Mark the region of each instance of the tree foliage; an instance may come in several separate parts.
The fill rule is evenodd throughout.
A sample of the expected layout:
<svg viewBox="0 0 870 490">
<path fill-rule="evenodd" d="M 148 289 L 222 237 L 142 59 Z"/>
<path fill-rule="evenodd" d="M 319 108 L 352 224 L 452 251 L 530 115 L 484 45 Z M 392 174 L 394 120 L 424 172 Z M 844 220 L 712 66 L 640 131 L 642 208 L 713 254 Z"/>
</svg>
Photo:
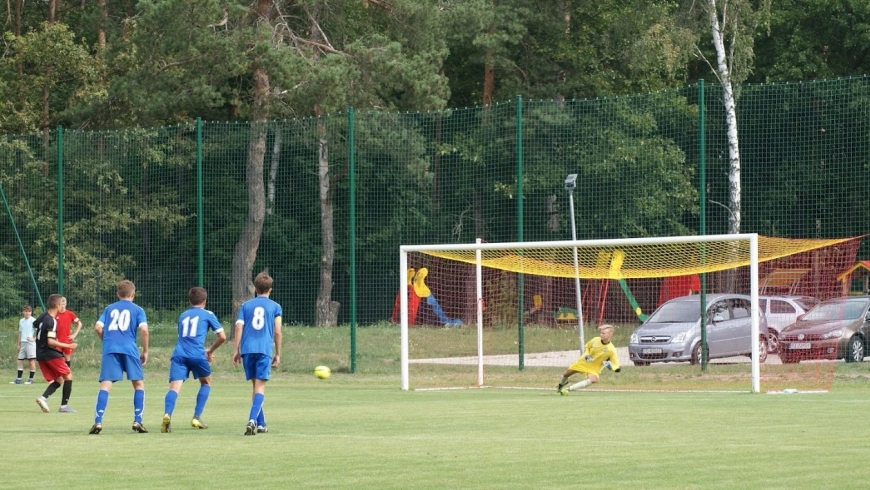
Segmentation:
<svg viewBox="0 0 870 490">
<path fill-rule="evenodd" d="M 392 281 L 396 243 L 517 240 L 518 192 L 523 184 L 525 239 L 564 239 L 569 225 L 562 180 L 567 173 L 580 173 L 585 201 L 579 236 L 599 238 L 688 233 L 697 222 L 697 100 L 679 87 L 698 77 L 716 81 L 714 55 L 709 26 L 697 3 L 680 0 L 557 0 L 283 0 L 250 2 L 206 0 L 121 0 L 50 4 L 58 8 L 53 22 L 46 22 L 46 4 L 22 2 L 22 15 L 5 24 L 0 72 L 0 127 L 4 133 L 33 133 L 0 141 L 1 178 L 42 289 L 57 281 L 56 125 L 65 127 L 66 168 L 64 221 L 65 267 L 71 300 L 82 303 L 96 292 L 107 296 L 115 279 L 132 274 L 152 296 L 166 282 L 194 284 L 196 240 L 194 119 L 207 120 L 202 149 L 205 172 L 205 259 L 212 266 L 205 280 L 216 301 L 229 303 L 234 253 L 225 246 L 229 239 L 241 243 L 251 268 L 271 267 L 276 278 L 321 276 L 320 287 L 299 287 L 284 301 L 295 318 L 312 318 L 314 301 L 347 301 L 348 286 L 335 279 L 349 271 L 349 107 L 355 108 L 358 259 L 372 282 Z M 772 142 L 753 101 L 759 90 L 740 83 L 843 77 L 867 72 L 870 14 L 866 2 L 851 0 L 729 1 L 722 34 L 734 42 L 729 69 L 739 124 L 757 129 L 745 137 L 742 183 L 746 198 L 764 205 L 746 215 L 747 227 L 783 235 L 842 234 L 865 223 L 860 182 L 837 169 L 856 164 L 868 135 L 859 122 L 869 99 L 859 82 L 841 112 L 855 114 L 852 124 L 831 117 L 830 96 L 822 87 L 780 88 L 768 110 L 777 112 L 783 130 Z M 6 229 L 0 253 L 0 295 L 17 305 L 23 298 L 9 292 L 30 289 L 12 258 L 20 256 Z M 710 198 L 728 204 L 726 144 L 710 141 Z M 725 115 L 708 106 L 708 133 L 726 134 Z M 517 141 L 516 95 L 522 95 L 523 140 Z M 718 232 L 729 215 L 714 204 L 711 221 Z M 839 205 L 851 209 L 847 224 L 829 217 Z M 517 168 L 518 144 L 524 145 L 522 176 Z M 781 209 L 806 209 L 807 220 Z M 263 176 L 252 186 L 245 175 Z M 812 152 L 823 143 L 825 158 Z M 255 254 L 261 243 L 268 256 Z"/>
</svg>

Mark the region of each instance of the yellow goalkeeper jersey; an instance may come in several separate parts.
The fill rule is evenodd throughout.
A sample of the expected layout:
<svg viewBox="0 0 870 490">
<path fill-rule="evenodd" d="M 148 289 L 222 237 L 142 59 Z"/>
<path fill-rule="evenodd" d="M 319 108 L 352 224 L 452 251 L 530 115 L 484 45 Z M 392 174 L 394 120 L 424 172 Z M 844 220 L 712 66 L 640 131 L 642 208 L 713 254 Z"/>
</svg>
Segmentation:
<svg viewBox="0 0 870 490">
<path fill-rule="evenodd" d="M 613 371 L 617 371 L 620 367 L 616 348 L 611 341 L 607 344 L 603 344 L 600 337 L 595 337 L 586 343 L 583 355 L 568 368 L 581 373 L 590 373 L 600 375 L 604 368 L 603 363 L 606 361 L 610 361 Z"/>
</svg>

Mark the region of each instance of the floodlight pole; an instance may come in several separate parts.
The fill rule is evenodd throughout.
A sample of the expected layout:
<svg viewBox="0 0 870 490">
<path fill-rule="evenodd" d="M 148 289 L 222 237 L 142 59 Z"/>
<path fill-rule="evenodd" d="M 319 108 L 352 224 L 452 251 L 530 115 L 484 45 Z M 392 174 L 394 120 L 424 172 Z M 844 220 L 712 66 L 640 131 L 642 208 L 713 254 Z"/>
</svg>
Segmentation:
<svg viewBox="0 0 870 490">
<path fill-rule="evenodd" d="M 579 273 L 578 248 L 574 245 L 573 250 L 573 255 L 575 274 L 575 287 L 577 310 L 579 341 L 580 342 L 579 349 L 582 353 L 585 347 L 585 338 L 583 322 L 582 301 Z M 573 194 L 576 184 L 577 174 L 569 174 L 564 181 L 564 186 L 569 196 L 569 201 L 571 221 L 572 239 L 576 243 L 577 237 L 574 206 Z"/>
</svg>

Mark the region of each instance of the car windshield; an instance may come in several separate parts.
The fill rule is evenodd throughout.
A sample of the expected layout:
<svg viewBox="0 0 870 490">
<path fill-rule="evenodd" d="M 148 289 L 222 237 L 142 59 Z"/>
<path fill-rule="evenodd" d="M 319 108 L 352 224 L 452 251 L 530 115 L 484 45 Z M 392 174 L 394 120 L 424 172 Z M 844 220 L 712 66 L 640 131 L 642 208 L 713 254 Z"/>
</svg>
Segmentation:
<svg viewBox="0 0 870 490">
<path fill-rule="evenodd" d="M 819 304 L 819 301 L 814 298 L 803 297 L 805 298 L 795 299 L 795 302 L 805 310 L 807 311 Z"/>
<path fill-rule="evenodd" d="M 698 322 L 700 318 L 700 308 L 698 303 L 686 301 L 664 303 L 648 320 L 648 322 L 663 323 L 685 323 Z"/>
<path fill-rule="evenodd" d="M 806 321 L 827 320 L 854 320 L 860 318 L 866 305 L 866 301 L 840 301 L 829 303 L 821 303 L 803 317 L 802 320 Z"/>
</svg>

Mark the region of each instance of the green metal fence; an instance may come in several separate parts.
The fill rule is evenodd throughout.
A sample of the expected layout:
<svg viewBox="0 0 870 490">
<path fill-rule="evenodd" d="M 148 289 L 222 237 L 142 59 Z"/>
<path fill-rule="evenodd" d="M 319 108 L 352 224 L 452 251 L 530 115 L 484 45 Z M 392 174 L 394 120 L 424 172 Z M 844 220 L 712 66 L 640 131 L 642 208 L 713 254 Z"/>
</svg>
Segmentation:
<svg viewBox="0 0 870 490">
<path fill-rule="evenodd" d="M 40 303 L 39 297 L 61 290 L 80 313 L 97 312 L 114 298 L 114 283 L 125 277 L 138 284 L 137 302 L 158 312 L 182 308 L 188 287 L 201 284 L 210 291 L 209 307 L 224 318 L 232 313 L 232 259 L 248 213 L 247 169 L 253 152 L 262 151 L 266 211 L 253 271 L 268 269 L 276 279 L 274 298 L 284 306 L 285 323 L 308 325 L 315 323 L 315 302 L 326 287 L 338 307 L 338 322 L 364 325 L 390 319 L 397 288 L 399 244 L 472 242 L 479 237 L 491 242 L 569 239 L 571 232 L 564 176 L 577 172 L 576 219 L 579 239 L 674 235 L 727 232 L 729 210 L 728 143 L 719 87 L 706 85 L 632 96 L 579 100 L 516 100 L 490 106 L 415 113 L 350 111 L 321 117 L 259 123 L 197 122 L 166 127 L 117 131 L 76 131 L 64 129 L 37 135 L 5 135 L 0 142 L 0 183 L 7 201 L 8 218 L 0 229 L 0 306 L 3 314 L 16 314 L 22 302 Z M 738 113 L 742 175 L 741 231 L 788 237 L 840 237 L 866 234 L 870 220 L 865 189 L 870 170 L 870 79 L 863 77 L 838 80 L 738 87 Z M 322 263 L 334 245 L 332 277 L 325 277 Z M 260 134 L 266 135 L 259 147 L 250 142 Z M 865 245 L 858 257 L 869 256 Z"/>
</svg>

